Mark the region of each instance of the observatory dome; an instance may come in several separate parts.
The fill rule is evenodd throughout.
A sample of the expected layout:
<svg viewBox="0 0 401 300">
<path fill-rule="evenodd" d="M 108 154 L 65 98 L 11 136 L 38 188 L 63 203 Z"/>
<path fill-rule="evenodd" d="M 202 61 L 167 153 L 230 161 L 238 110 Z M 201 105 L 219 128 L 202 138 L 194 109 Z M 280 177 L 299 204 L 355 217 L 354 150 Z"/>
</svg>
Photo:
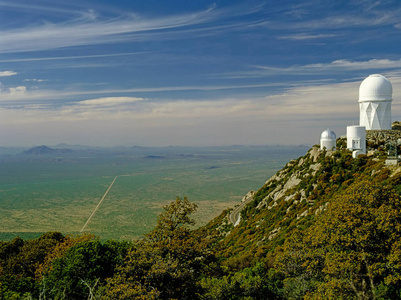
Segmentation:
<svg viewBox="0 0 401 300">
<path fill-rule="evenodd" d="M 335 132 L 330 130 L 331 129 L 326 129 L 326 130 L 322 132 L 321 136 L 321 140 L 334 140 L 334 141 L 336 140 L 336 136 Z"/>
<path fill-rule="evenodd" d="M 372 101 L 392 101 L 392 86 L 389 80 L 385 77 L 379 74 L 372 74 L 363 81 L 360 86 L 359 91 L 359 102 Z"/>
<path fill-rule="evenodd" d="M 326 130 L 322 132 L 320 142 L 320 149 L 322 149 L 323 151 L 324 148 L 328 150 L 332 150 L 336 148 L 336 134 L 332 131 L 330 129 L 326 129 Z"/>
</svg>

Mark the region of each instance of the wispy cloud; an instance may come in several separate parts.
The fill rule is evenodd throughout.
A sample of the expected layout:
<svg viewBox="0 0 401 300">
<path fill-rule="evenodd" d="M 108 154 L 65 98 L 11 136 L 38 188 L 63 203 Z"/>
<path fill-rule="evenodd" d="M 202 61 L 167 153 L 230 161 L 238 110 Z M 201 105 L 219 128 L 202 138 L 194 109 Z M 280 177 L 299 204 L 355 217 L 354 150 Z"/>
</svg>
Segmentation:
<svg viewBox="0 0 401 300">
<path fill-rule="evenodd" d="M 388 72 L 401 69 L 401 59 L 396 60 L 386 59 L 374 59 L 363 61 L 355 61 L 344 59 L 337 60 L 327 63 L 320 63 L 301 65 L 295 65 L 287 67 L 265 66 L 261 65 L 257 66 L 252 66 L 255 70 L 232 73 L 231 76 L 246 77 L 253 77 L 274 76 L 286 74 L 297 75 L 304 75 L 335 74 L 340 73 L 344 75 L 346 72 L 355 71 L 364 71 L 369 70 L 373 71 Z M 222 74 L 222 76 L 230 76 L 230 72 L 226 74 Z"/>
<path fill-rule="evenodd" d="M 301 73 L 310 70 L 320 71 L 337 70 L 345 71 L 350 70 L 355 70 L 378 69 L 394 69 L 401 68 L 401 59 L 397 60 L 383 59 L 373 59 L 365 61 L 352 61 L 344 59 L 339 60 L 335 60 L 330 63 L 322 63 L 310 64 L 301 66 L 297 65 L 288 68 L 280 69 L 286 72 L 293 72 L 299 69 Z M 265 67 L 261 67 L 262 69 Z M 266 69 L 270 69 L 269 67 Z"/>
<path fill-rule="evenodd" d="M 339 36 L 339 34 L 314 34 L 298 33 L 300 34 L 296 34 L 279 36 L 278 39 L 289 40 L 301 40 L 299 41 L 305 40 L 324 39 L 331 38 Z"/>
<path fill-rule="evenodd" d="M 342 5 L 343 9 L 339 10 L 337 6 L 327 10 L 328 13 L 311 17 L 308 13 L 302 14 L 297 22 L 291 23 L 286 26 L 282 23 L 286 28 L 292 28 L 298 30 L 303 30 L 307 29 L 311 30 L 320 29 L 349 29 L 365 27 L 364 28 L 389 25 L 396 26 L 399 22 L 399 16 L 401 11 L 401 7 L 396 7 L 393 5 L 390 7 L 387 6 L 385 1 L 352 1 L 354 2 L 349 2 L 347 6 Z M 312 2 L 305 2 L 304 7 L 296 9 L 296 11 L 309 12 L 317 9 L 311 6 L 325 6 L 329 5 L 325 0 L 318 4 L 314 1 Z M 330 4 L 336 6 L 334 2 Z"/>
<path fill-rule="evenodd" d="M 82 7 L 78 7 L 70 8 L 64 2 L 64 5 L 48 5 L 48 3 L 40 4 L 40 1 L 35 1 L 35 4 L 31 1 L 26 1 L 28 2 L 22 1 L 17 2 L 15 1 L 6 1 L 2 0 L 0 3 L 0 7 L 6 12 L 6 9 L 11 10 L 16 10 L 34 12 L 38 12 L 42 15 L 46 13 L 56 14 L 60 16 L 70 15 L 76 16 L 77 19 L 92 19 L 94 12 L 91 10 L 83 9 Z"/>
<path fill-rule="evenodd" d="M 214 6 L 205 10 L 191 13 L 150 18 L 146 18 L 138 15 L 130 15 L 126 14 L 117 18 L 103 19 L 93 17 L 84 19 L 80 18 L 60 23 L 46 23 L 22 28 L 8 29 L 4 29 L 0 31 L 2 39 L 2 46 L 0 52 L 19 52 L 45 50 L 66 47 L 127 41 L 144 40 L 154 39 L 154 34 L 157 33 L 164 37 L 171 30 L 186 30 L 187 34 L 191 32 L 188 28 L 193 26 L 193 30 L 197 31 L 200 25 L 210 24 L 217 20 L 220 20 L 235 15 L 253 13 L 254 7 L 241 11 L 237 9 L 219 9 Z M 94 15 L 93 11 L 90 15 Z M 203 30 L 208 30 L 207 27 Z"/>
<path fill-rule="evenodd" d="M 27 58 L 10 59 L 4 60 L 0 60 L 0 63 L 25 62 L 44 61 L 70 60 L 82 59 L 95 58 L 100 58 L 115 57 L 124 56 L 137 55 L 153 53 L 155 52 L 129 52 L 127 53 L 119 53 L 103 54 L 91 55 L 69 56 L 45 57 Z M 11 71 L 6 71 L 9 72 L 13 72 Z"/>
<path fill-rule="evenodd" d="M 54 99 L 64 99 L 65 102 L 72 102 L 65 99 L 71 98 L 82 97 L 86 95 L 99 95 L 137 93 L 171 92 L 190 91 L 213 91 L 245 89 L 260 88 L 274 86 L 278 85 L 276 84 L 264 83 L 266 84 L 249 84 L 239 85 L 235 84 L 229 85 L 180 86 L 150 87 L 126 89 L 109 89 L 81 90 L 77 89 L 53 90 L 35 89 L 31 90 L 24 86 L 13 87 L 6 91 L 0 91 L 0 104 L 5 105 L 9 104 L 13 105 L 17 104 L 22 105 L 25 103 L 31 103 L 38 100 L 41 104 L 44 101 L 51 100 L 57 103 Z M 107 97 L 101 97 L 104 99 L 112 99 Z M 16 91 L 20 91 L 20 93 L 16 93 Z"/>
</svg>

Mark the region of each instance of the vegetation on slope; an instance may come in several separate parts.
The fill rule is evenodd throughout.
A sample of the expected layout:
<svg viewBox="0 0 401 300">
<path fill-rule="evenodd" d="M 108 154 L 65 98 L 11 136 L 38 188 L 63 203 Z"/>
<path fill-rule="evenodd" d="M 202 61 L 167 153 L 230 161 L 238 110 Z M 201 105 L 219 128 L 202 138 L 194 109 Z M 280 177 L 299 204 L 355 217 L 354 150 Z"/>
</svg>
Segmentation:
<svg viewBox="0 0 401 300">
<path fill-rule="evenodd" d="M 390 185 L 399 191 L 401 187 L 401 174 L 399 169 L 392 169 L 384 165 L 384 151 L 379 151 L 373 156 L 360 155 L 356 160 L 352 158 L 351 154 L 348 150 L 328 151 L 321 151 L 315 146 L 304 156 L 290 162 L 274 176 L 268 180 L 264 186 L 254 194 L 253 200 L 242 212 L 239 226 L 225 228 L 229 230 L 229 234 L 219 229 L 226 237 L 222 240 L 223 256 L 229 261 L 237 262 L 242 255 L 248 263 L 253 264 L 247 257 L 252 257 L 257 260 L 261 257 L 265 257 L 277 247 L 281 245 L 295 229 L 304 230 L 313 224 L 317 215 L 326 209 L 331 200 L 338 194 L 345 190 L 354 183 L 364 180 L 369 180 L 373 183 L 377 182 L 383 185 Z M 209 223 L 209 228 L 213 227 L 213 223 Z M 223 219 L 223 215 L 218 218 Z"/>
</svg>

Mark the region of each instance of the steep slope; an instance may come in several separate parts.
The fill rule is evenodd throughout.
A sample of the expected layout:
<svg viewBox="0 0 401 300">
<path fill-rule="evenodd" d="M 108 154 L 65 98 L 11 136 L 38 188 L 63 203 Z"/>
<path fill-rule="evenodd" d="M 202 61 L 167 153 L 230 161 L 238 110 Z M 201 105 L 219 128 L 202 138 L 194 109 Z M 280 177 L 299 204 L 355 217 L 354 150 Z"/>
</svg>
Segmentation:
<svg viewBox="0 0 401 300">
<path fill-rule="evenodd" d="M 389 184 L 401 192 L 401 168 L 392 166 L 386 166 L 384 162 L 387 155 L 383 150 L 376 149 L 373 154 L 369 156 L 363 155 L 353 160 L 350 150 L 342 149 L 335 151 L 322 151 L 316 145 L 304 156 L 291 161 L 281 170 L 268 180 L 262 188 L 255 192 L 250 192 L 242 201 L 250 201 L 241 212 L 241 218 L 235 227 L 229 222 L 230 211 L 225 211 L 217 218 L 208 224 L 207 228 L 213 231 L 217 230 L 221 237 L 220 246 L 220 254 L 226 258 L 226 264 L 238 269 L 251 265 L 263 257 L 267 257 L 293 233 L 295 229 L 304 230 L 314 223 L 315 217 L 323 211 L 334 197 L 342 192 L 350 185 L 355 182 L 365 180 L 382 183 Z M 345 142 L 339 139 L 339 146 Z"/>
</svg>

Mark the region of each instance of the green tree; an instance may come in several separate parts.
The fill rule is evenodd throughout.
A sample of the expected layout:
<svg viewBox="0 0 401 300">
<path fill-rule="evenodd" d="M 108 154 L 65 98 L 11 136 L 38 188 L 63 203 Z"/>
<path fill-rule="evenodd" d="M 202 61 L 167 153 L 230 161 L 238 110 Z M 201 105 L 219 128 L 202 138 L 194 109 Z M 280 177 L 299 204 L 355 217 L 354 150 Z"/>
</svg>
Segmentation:
<svg viewBox="0 0 401 300">
<path fill-rule="evenodd" d="M 52 262 L 52 267 L 48 273 L 44 275 L 43 284 L 43 289 L 48 291 L 46 296 L 56 299 L 83 299 L 94 293 L 95 287 L 99 288 L 103 286 L 106 279 L 113 276 L 117 266 L 122 263 L 125 256 L 130 245 L 126 242 L 107 241 L 103 244 L 98 240 L 92 240 L 79 243 L 67 250 L 64 256 L 56 259 Z"/>
<path fill-rule="evenodd" d="M 205 292 L 202 299 L 219 300 L 262 299 L 282 299 L 280 293 L 281 289 L 282 275 L 278 272 L 272 269 L 269 269 L 261 263 L 259 263 L 254 266 L 232 274 L 225 275 L 221 277 L 207 277 L 202 279 L 202 284 L 205 290 Z"/>
<path fill-rule="evenodd" d="M 298 241 L 288 240 L 284 246 L 282 254 L 278 256 L 277 265 L 285 274 L 287 278 L 284 285 L 304 276 L 309 285 L 304 294 L 307 299 L 366 299 L 393 298 L 397 297 L 401 287 L 401 259 L 400 254 L 401 226 L 401 199 L 394 189 L 380 184 L 373 184 L 369 181 L 363 181 L 353 184 L 329 204 L 327 210 L 318 217 L 315 224 L 304 233 Z M 291 285 L 287 284 L 287 289 L 291 291 Z"/>
<path fill-rule="evenodd" d="M 190 216 L 196 209 L 197 205 L 189 202 L 187 198 L 177 198 L 175 201 L 164 207 L 164 211 L 159 217 L 155 229 L 146 236 L 143 240 L 136 242 L 126 257 L 125 264 L 109 282 L 107 295 L 109 299 L 146 299 L 142 297 L 156 297 L 160 299 L 198 299 L 201 292 L 201 287 L 199 281 L 201 276 L 208 271 L 209 265 L 214 263 L 214 254 L 211 249 L 211 239 L 196 234 L 190 229 L 195 222 Z"/>
<path fill-rule="evenodd" d="M 57 244 L 64 240 L 64 236 L 58 232 L 48 232 L 39 237 L 40 238 L 25 241 L 18 237 L 8 242 L 0 242 L 0 280 L 1 284 L 0 291 L 0 297 L 5 297 L 7 298 L 10 293 L 15 297 L 26 294 L 38 295 L 39 291 L 39 286 L 35 280 L 35 274 L 39 265 L 42 264 L 48 252 L 51 252 Z"/>
<path fill-rule="evenodd" d="M 46 256 L 41 264 L 39 264 L 36 270 L 35 275 L 37 281 L 42 281 L 44 274 L 49 272 L 52 268 L 52 264 L 54 260 L 63 257 L 68 249 L 80 243 L 96 239 L 96 237 L 92 234 L 83 233 L 78 235 L 68 235 L 61 240 L 52 250 L 47 252 Z"/>
</svg>

